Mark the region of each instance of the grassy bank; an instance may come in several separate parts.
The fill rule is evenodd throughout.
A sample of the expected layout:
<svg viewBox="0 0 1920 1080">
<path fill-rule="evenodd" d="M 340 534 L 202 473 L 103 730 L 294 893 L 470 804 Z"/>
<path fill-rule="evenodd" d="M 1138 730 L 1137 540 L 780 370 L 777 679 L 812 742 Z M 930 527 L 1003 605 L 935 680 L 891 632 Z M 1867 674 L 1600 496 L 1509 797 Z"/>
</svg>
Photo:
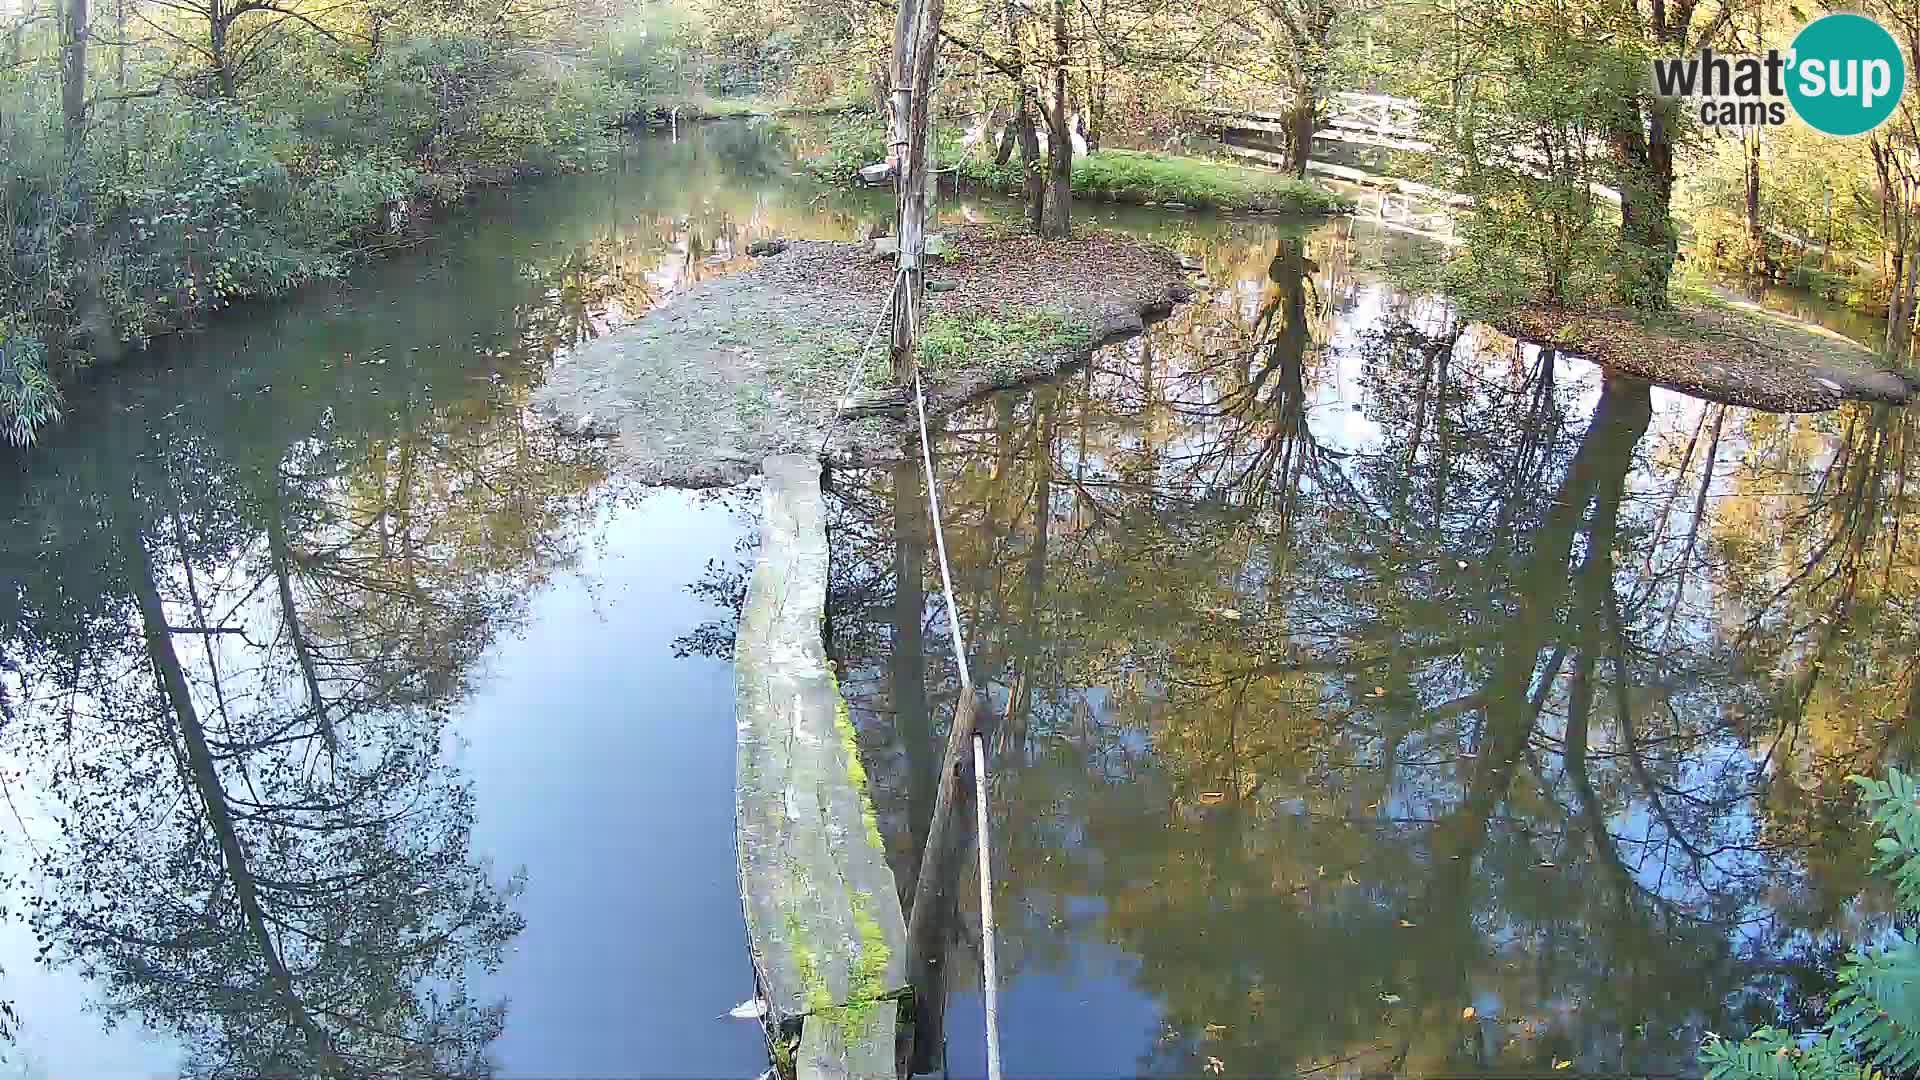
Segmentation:
<svg viewBox="0 0 1920 1080">
<path fill-rule="evenodd" d="M 1279 212 L 1309 214 L 1329 214 L 1351 209 L 1350 201 L 1316 184 L 1266 171 L 1197 158 L 1118 150 L 1102 150 L 1074 161 L 1072 184 L 1076 197 L 1131 204 L 1175 204 L 1192 208 L 1239 212 Z"/>
<path fill-rule="evenodd" d="M 1263 212 L 1304 214 L 1334 214 L 1351 210 L 1351 201 L 1316 184 L 1267 171 L 1198 158 L 1123 150 L 1102 150 L 1074 159 L 1071 187 L 1076 198 L 1134 205 L 1231 212 Z M 1022 178 L 1016 161 L 1000 167 L 982 158 L 968 158 L 960 163 L 961 178 L 974 185 L 1010 194 L 1019 192 Z"/>
<path fill-rule="evenodd" d="M 356 260 L 403 243 L 418 219 L 482 186 L 591 167 L 616 146 L 615 122 L 633 110 L 642 93 L 594 65 L 567 67 L 543 62 L 510 37 L 425 30 L 391 34 L 376 53 L 352 67 L 325 41 L 301 55 L 275 55 L 286 66 L 239 83 L 230 97 L 164 82 L 157 93 L 120 104 L 111 124 L 94 124 L 79 142 L 61 109 L 59 74 L 45 65 L 0 77 L 0 219 L 11 248 L 0 264 L 0 438 L 20 445 L 61 414 L 61 388 L 84 369 L 113 363 L 141 349 L 153 337 L 189 327 L 238 302 L 280 296 L 311 281 L 341 276 Z"/>
<path fill-rule="evenodd" d="M 1133 150 L 1097 150 L 1073 161 L 1073 199 L 1175 209 L 1215 209 L 1229 213 L 1343 213 L 1355 207 L 1352 201 L 1314 183 L 1229 163 Z M 1012 160 L 1001 166 L 983 158 L 968 158 L 959 162 L 962 181 L 1007 195 L 1021 192 L 1020 162 Z"/>
<path fill-rule="evenodd" d="M 1271 212 L 1305 214 L 1329 214 L 1350 211 L 1352 202 L 1316 184 L 1268 171 L 1199 158 L 1123 150 L 1103 150 L 1074 159 L 1072 188 L 1075 198 L 1127 204 L 1231 212 Z M 881 120 L 869 114 L 850 114 L 830 122 L 822 131 L 796 133 L 804 165 L 820 180 L 848 183 L 860 168 L 886 158 L 888 137 Z M 990 158 L 962 146 L 959 132 L 945 129 L 936 135 L 935 159 L 941 168 L 956 168 L 963 183 L 1011 195 L 1020 191 L 1023 182 L 1017 160 L 998 166 Z"/>
<path fill-rule="evenodd" d="M 840 113 L 859 107 L 859 103 L 845 99 L 829 99 L 801 104 L 784 98 L 759 94 L 732 96 L 714 96 L 705 93 L 651 96 L 644 104 L 642 111 L 629 121 L 654 126 L 665 124 L 676 117 L 680 122 L 794 116 L 822 116 Z"/>
</svg>

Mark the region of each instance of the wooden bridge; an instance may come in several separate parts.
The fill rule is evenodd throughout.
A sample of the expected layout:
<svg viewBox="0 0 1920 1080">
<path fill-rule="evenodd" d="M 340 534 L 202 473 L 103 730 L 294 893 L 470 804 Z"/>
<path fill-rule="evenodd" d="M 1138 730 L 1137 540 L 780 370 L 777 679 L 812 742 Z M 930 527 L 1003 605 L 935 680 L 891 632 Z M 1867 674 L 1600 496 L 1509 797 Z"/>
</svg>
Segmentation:
<svg viewBox="0 0 1920 1080">
<path fill-rule="evenodd" d="M 1356 217 L 1392 230 L 1406 232 L 1448 245 L 1460 244 L 1455 223 L 1456 211 L 1472 205 L 1469 196 L 1328 162 L 1309 159 L 1308 171 L 1372 189 L 1358 197 Z M 1316 121 L 1315 140 L 1423 154 L 1433 153 L 1438 146 L 1426 137 L 1418 101 L 1374 93 L 1336 92 Z M 1225 137 L 1234 132 L 1251 133 L 1257 137 L 1286 136 L 1291 129 L 1288 123 L 1289 98 L 1269 95 L 1240 107 L 1219 107 L 1202 111 L 1231 154 L 1275 166 L 1287 166 L 1285 155 L 1269 149 L 1232 144 Z M 1766 226 L 1767 235 L 1810 254 L 1825 255 L 1823 245 L 1778 226 Z M 1544 174 L 1545 162 L 1537 153 L 1521 147 L 1511 155 L 1522 168 Z M 1619 189 L 1596 183 L 1589 186 L 1594 195 L 1618 206 L 1622 200 Z M 1854 257 L 1851 261 L 1862 269 L 1873 269 L 1872 262 Z M 1603 149 L 1595 144 L 1589 150 L 1598 154 Z"/>
<path fill-rule="evenodd" d="M 1355 217 L 1390 230 L 1408 233 L 1448 245 L 1459 244 L 1455 222 L 1456 211 L 1471 204 L 1471 198 L 1430 186 L 1328 162 L 1309 159 L 1308 171 L 1369 189 L 1358 197 Z M 1418 102 L 1386 95 L 1344 92 L 1335 94 L 1318 118 L 1314 139 L 1417 153 L 1432 153 L 1437 146 L 1423 136 Z M 1227 153 L 1280 168 L 1290 164 L 1284 154 L 1273 148 L 1236 144 L 1231 137 L 1240 134 L 1242 142 L 1270 143 L 1290 133 L 1287 98 L 1268 98 L 1241 106 L 1204 110 L 1203 117 L 1220 136 Z"/>
</svg>

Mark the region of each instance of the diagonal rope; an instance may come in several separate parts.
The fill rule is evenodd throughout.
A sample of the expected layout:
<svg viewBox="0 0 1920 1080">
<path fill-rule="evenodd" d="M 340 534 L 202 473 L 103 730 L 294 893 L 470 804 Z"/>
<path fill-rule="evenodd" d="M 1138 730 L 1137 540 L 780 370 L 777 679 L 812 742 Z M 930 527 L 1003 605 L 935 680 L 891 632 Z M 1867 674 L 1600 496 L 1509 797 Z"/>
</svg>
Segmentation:
<svg viewBox="0 0 1920 1080">
<path fill-rule="evenodd" d="M 854 358 L 847 383 L 842 394 L 829 404 L 830 414 L 817 456 L 824 457 L 828 445 L 846 418 L 847 412 L 844 404 L 849 402 L 865 371 L 866 360 L 881 327 L 887 323 L 892 312 L 899 291 L 900 283 L 897 277 L 882 306 L 879 314 L 864 343 Z"/>
</svg>

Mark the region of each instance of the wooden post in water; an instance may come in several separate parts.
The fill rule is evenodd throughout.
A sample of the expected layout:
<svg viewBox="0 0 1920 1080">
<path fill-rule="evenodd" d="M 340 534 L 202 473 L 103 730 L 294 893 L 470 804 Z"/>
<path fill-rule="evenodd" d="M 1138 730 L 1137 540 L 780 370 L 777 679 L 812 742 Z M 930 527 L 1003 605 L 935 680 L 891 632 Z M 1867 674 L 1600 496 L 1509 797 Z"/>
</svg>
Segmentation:
<svg viewBox="0 0 1920 1080">
<path fill-rule="evenodd" d="M 956 908 L 959 860 L 957 856 L 968 833 L 963 827 L 969 787 L 967 775 L 971 739 L 976 727 L 976 699 L 971 687 L 962 687 L 938 776 L 935 802 L 915 883 L 907 924 L 908 978 L 915 1001 L 913 1071 L 931 1071 L 943 1040 L 945 979 L 942 965 L 947 924 Z"/>
<path fill-rule="evenodd" d="M 978 700 L 969 673 L 965 645 L 940 522 L 937 488 L 929 444 L 930 436 L 923 400 L 916 394 L 914 399 L 921 436 L 921 458 L 947 616 L 960 684 L 953 720 L 940 771 L 935 802 L 908 919 L 909 977 L 918 1011 L 944 1009 L 941 999 L 940 938 L 941 912 L 950 910 L 952 880 L 940 871 L 948 862 L 949 850 L 966 832 L 955 824 L 956 805 L 963 805 L 965 763 L 970 760 L 970 744 L 977 727 Z M 929 1037 L 916 1028 L 916 1058 L 929 1059 L 939 1030 L 936 1026 Z"/>
</svg>

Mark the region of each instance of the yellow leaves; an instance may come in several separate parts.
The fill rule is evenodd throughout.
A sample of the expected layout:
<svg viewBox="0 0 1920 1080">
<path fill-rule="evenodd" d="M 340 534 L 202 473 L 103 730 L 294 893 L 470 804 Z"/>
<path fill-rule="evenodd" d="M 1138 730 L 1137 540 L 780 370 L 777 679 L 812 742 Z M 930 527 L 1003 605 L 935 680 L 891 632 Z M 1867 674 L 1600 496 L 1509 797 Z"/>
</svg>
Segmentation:
<svg viewBox="0 0 1920 1080">
<path fill-rule="evenodd" d="M 1207 1023 L 1204 1029 L 1205 1036 L 1209 1039 L 1217 1039 L 1229 1030 L 1228 1026 L 1215 1023 Z"/>
<path fill-rule="evenodd" d="M 1573 1063 L 1571 1060 L 1564 1060 L 1556 1058 L 1553 1062 L 1553 1069 L 1556 1071 L 1562 1071 L 1571 1067 Z"/>
<path fill-rule="evenodd" d="M 1413 928 L 1417 926 L 1417 924 L 1409 920 L 1403 918 L 1398 921 L 1398 926 L 1402 928 Z"/>
<path fill-rule="evenodd" d="M 1220 791 L 1207 791 L 1199 793 L 1198 800 L 1202 805 L 1217 805 L 1225 800 L 1225 793 Z"/>
</svg>

